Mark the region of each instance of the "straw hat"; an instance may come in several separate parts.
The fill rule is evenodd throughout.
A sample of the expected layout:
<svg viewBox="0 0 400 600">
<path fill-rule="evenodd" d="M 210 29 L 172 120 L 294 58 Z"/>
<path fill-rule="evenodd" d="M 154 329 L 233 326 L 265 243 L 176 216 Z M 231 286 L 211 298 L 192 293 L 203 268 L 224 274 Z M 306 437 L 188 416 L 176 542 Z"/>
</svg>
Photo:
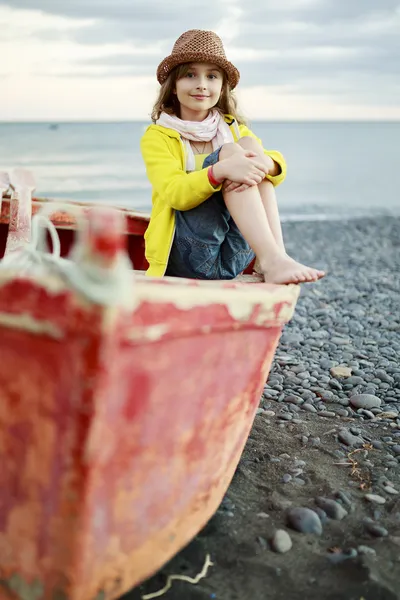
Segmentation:
<svg viewBox="0 0 400 600">
<path fill-rule="evenodd" d="M 222 42 L 218 35 L 211 31 L 199 30 L 189 30 L 184 33 L 176 40 L 171 54 L 164 59 L 157 68 L 157 78 L 160 84 L 164 83 L 173 68 L 181 64 L 191 62 L 205 62 L 215 64 L 224 70 L 227 76 L 231 89 L 235 88 L 239 81 L 240 73 L 232 63 L 227 60 Z"/>
</svg>

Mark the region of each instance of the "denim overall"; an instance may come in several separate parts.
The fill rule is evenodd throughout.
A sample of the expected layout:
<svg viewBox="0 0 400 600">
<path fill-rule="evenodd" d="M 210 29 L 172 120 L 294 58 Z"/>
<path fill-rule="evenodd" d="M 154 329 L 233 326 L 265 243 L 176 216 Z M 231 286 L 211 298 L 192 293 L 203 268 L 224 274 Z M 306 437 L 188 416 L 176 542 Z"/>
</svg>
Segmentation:
<svg viewBox="0 0 400 600">
<path fill-rule="evenodd" d="M 221 191 L 217 191 L 199 206 L 187 211 L 175 211 L 175 234 L 169 258 L 166 275 L 179 277 L 210 280 L 223 279 L 233 279 L 238 275 L 248 266 L 255 256 L 249 245 L 243 237 L 231 216 L 224 202 Z M 206 168 L 218 162 L 220 149 L 217 149 L 205 158 L 202 168 Z"/>
</svg>

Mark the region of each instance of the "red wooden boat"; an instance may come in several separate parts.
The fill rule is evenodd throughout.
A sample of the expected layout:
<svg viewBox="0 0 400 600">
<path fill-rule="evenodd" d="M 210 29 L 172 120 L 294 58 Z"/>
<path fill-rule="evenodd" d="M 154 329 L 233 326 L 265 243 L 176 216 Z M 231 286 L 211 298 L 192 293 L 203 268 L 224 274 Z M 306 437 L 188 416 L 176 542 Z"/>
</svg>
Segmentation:
<svg viewBox="0 0 400 600">
<path fill-rule="evenodd" d="M 116 598 L 155 572 L 198 533 L 217 508 L 231 480 L 250 430 L 283 326 L 292 317 L 299 287 L 235 282 L 205 282 L 170 278 L 154 279 L 127 270 L 128 255 L 136 272 L 145 268 L 143 235 L 149 218 L 137 212 L 79 206 L 85 213 L 85 232 L 74 239 L 80 221 L 53 206 L 51 219 L 59 234 L 63 256 L 72 248 L 71 261 L 41 259 L 29 246 L 31 215 L 50 203 L 20 194 L 20 199 L 3 198 L 1 210 L 0 251 L 5 257 L 0 267 L 0 600 L 106 600 Z M 121 214 L 125 216 L 123 229 L 120 223 Z"/>
</svg>

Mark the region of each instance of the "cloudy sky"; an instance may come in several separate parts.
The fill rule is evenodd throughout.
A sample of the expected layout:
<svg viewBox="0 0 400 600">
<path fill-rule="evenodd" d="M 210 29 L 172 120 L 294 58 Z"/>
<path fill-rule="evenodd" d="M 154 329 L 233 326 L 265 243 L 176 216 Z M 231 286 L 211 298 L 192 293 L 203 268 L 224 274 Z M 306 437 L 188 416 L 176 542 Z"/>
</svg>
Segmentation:
<svg viewBox="0 0 400 600">
<path fill-rule="evenodd" d="M 171 50 L 174 41 L 184 30 L 193 28 L 212 29 L 223 37 L 228 57 L 242 71 L 238 94 L 243 114 L 252 119 L 373 119 L 400 120 L 400 0 L 56 0 L 0 0 L 0 120 L 107 120 L 148 119 L 158 86 L 155 76 L 157 65 Z"/>
</svg>

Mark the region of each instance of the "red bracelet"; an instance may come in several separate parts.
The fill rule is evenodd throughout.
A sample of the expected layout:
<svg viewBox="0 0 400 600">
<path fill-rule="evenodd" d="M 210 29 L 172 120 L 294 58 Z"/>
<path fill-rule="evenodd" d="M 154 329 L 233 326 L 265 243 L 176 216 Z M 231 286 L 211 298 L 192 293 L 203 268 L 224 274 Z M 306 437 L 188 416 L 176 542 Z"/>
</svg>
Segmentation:
<svg viewBox="0 0 400 600">
<path fill-rule="evenodd" d="M 210 184 L 215 188 L 220 186 L 222 182 L 217 180 L 215 177 L 213 169 L 213 166 L 210 166 L 208 169 L 207 173 Z"/>
</svg>

